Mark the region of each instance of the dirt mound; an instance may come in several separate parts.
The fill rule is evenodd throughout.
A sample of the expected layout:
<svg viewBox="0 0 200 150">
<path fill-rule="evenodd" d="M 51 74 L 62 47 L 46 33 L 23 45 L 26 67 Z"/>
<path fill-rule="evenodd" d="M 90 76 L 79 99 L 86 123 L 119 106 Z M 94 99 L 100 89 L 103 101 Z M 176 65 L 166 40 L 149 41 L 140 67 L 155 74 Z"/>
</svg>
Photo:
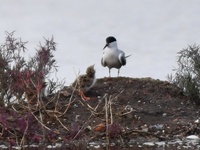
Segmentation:
<svg viewBox="0 0 200 150">
<path fill-rule="evenodd" d="M 154 137 L 161 139 L 168 139 L 179 136 L 185 136 L 191 134 L 198 134 L 199 130 L 198 125 L 193 122 L 198 119 L 199 115 L 198 107 L 191 102 L 182 92 L 177 86 L 166 81 L 162 81 L 149 78 L 131 78 L 120 77 L 116 78 L 108 78 L 98 79 L 95 87 L 86 95 L 91 97 L 91 101 L 84 102 L 78 94 L 74 94 L 74 98 L 75 100 L 73 106 L 68 110 L 66 124 L 70 125 L 73 121 L 81 126 L 85 126 L 85 130 L 88 127 L 91 132 L 87 132 L 88 137 L 96 138 L 95 135 L 95 128 L 102 124 L 106 125 L 106 117 L 105 104 L 107 100 L 111 103 L 108 112 L 108 124 L 113 123 L 118 126 L 119 126 L 121 135 L 126 139 L 130 139 L 138 136 L 138 135 Z M 118 129 L 113 129 L 113 132 L 119 132 Z"/>
<path fill-rule="evenodd" d="M 199 124 L 199 107 L 192 103 L 182 92 L 178 87 L 166 81 L 162 81 L 149 78 L 136 78 L 119 77 L 115 78 L 106 78 L 98 79 L 96 85 L 85 95 L 90 97 L 91 101 L 84 101 L 81 97 L 79 93 L 70 87 L 65 87 L 57 93 L 46 97 L 41 100 L 41 107 L 24 104 L 16 104 L 6 110 L 1 109 L 1 116 L 0 118 L 2 134 L 1 138 L 3 143 L 13 141 L 20 139 L 29 143 L 37 143 L 44 138 L 46 143 L 55 143 L 60 142 L 65 143 L 76 140 L 84 140 L 86 144 L 90 141 L 104 141 L 108 142 L 108 140 L 120 141 L 123 143 L 132 144 L 140 142 L 151 141 L 170 140 L 176 138 L 182 138 L 188 135 L 194 134 L 199 135 L 200 131 Z M 17 142 L 12 142 L 14 146 Z"/>
</svg>

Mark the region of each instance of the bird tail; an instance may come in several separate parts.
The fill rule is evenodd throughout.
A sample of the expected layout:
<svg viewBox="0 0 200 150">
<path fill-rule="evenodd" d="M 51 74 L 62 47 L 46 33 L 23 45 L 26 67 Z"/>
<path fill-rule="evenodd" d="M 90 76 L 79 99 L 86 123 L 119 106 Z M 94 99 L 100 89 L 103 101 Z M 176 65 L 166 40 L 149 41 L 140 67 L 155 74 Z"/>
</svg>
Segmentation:
<svg viewBox="0 0 200 150">
<path fill-rule="evenodd" d="M 127 56 L 124 57 L 127 58 L 131 56 L 132 55 L 129 55 Z"/>
</svg>

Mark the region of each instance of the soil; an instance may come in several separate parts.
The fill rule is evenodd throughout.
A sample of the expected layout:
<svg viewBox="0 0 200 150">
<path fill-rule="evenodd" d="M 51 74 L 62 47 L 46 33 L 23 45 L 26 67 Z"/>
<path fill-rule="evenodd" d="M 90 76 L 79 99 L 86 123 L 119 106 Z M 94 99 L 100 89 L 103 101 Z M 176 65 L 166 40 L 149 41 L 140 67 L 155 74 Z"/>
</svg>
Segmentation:
<svg viewBox="0 0 200 150">
<path fill-rule="evenodd" d="M 98 79 L 96 85 L 86 94 L 92 99 L 89 101 L 82 100 L 80 95 L 76 92 L 72 98 L 67 86 L 64 91 L 68 93 L 68 99 L 63 94 L 63 101 L 69 101 L 69 97 L 74 100 L 66 115 L 66 120 L 65 124 L 69 129 L 73 123 L 77 123 L 81 127 L 83 127 L 83 133 L 87 136 L 89 140 L 96 140 L 105 139 L 106 121 L 107 119 L 107 124 L 115 124 L 107 129 L 110 133 L 110 137 L 116 138 L 120 135 L 122 139 L 129 141 L 132 139 L 141 137 L 146 138 L 142 140 L 168 140 L 176 138 L 182 138 L 188 135 L 194 134 L 199 135 L 200 129 L 198 124 L 199 114 L 199 107 L 191 101 L 183 93 L 177 86 L 166 81 L 162 81 L 149 78 L 136 78 L 119 77 L 115 78 L 106 78 Z M 107 100 L 111 107 L 111 108 L 106 109 L 105 104 Z M 108 115 L 106 118 L 106 111 L 107 110 Z"/>
<path fill-rule="evenodd" d="M 88 101 L 83 100 L 78 92 L 69 87 L 65 87 L 56 94 L 50 95 L 44 99 L 45 106 L 42 112 L 44 120 L 43 119 L 43 124 L 54 132 L 54 138 L 47 136 L 50 143 L 54 143 L 62 141 L 66 142 L 76 140 L 80 140 L 84 139 L 87 143 L 91 141 L 113 141 L 130 145 L 140 142 L 151 141 L 165 141 L 179 138 L 182 139 L 189 135 L 200 135 L 199 120 L 199 107 L 195 104 L 186 96 L 183 93 L 177 86 L 166 81 L 162 81 L 149 78 L 139 78 L 118 77 L 114 78 L 106 78 L 98 79 L 95 85 L 86 95 L 92 99 Z M 37 109 L 34 114 L 39 116 Z M 19 109 L 16 105 L 14 109 Z"/>
</svg>

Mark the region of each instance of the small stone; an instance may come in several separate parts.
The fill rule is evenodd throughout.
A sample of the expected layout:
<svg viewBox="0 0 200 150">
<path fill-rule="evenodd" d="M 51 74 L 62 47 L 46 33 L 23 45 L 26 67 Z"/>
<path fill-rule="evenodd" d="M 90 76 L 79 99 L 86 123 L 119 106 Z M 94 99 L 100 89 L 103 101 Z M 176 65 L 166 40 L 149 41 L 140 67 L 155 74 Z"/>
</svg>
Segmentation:
<svg viewBox="0 0 200 150">
<path fill-rule="evenodd" d="M 148 146 L 152 146 L 156 145 L 152 142 L 146 142 L 144 143 L 143 144 L 143 145 Z"/>
<path fill-rule="evenodd" d="M 199 119 L 198 119 L 193 122 L 198 124 L 199 123 Z"/>
<path fill-rule="evenodd" d="M 53 148 L 53 146 L 52 145 L 48 145 L 47 148 Z"/>
<path fill-rule="evenodd" d="M 99 149 L 100 147 L 100 145 L 94 145 L 94 148 Z"/>
<path fill-rule="evenodd" d="M 166 143 L 163 141 L 159 142 L 154 143 L 159 146 L 165 146 Z"/>
<path fill-rule="evenodd" d="M 166 117 L 167 115 L 167 113 L 163 113 L 163 115 L 161 116 Z"/>
<path fill-rule="evenodd" d="M 90 131 L 92 130 L 92 127 L 88 125 L 86 128 L 87 129 Z"/>
<path fill-rule="evenodd" d="M 3 149 L 7 149 L 9 148 L 4 145 L 0 145 L 0 148 Z"/>
<path fill-rule="evenodd" d="M 199 137 L 195 135 L 189 135 L 191 136 L 187 136 L 186 139 L 189 140 L 199 140 Z"/>
</svg>

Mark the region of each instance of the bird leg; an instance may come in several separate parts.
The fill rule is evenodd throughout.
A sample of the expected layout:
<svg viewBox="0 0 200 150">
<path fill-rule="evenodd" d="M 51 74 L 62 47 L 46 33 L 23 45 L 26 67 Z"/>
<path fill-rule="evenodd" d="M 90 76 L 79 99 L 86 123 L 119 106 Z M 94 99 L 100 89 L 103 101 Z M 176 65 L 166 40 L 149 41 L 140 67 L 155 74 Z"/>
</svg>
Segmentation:
<svg viewBox="0 0 200 150">
<path fill-rule="evenodd" d="M 80 94 L 82 98 L 86 101 L 92 100 L 91 99 L 90 97 L 86 97 L 83 91 L 80 91 Z"/>
<path fill-rule="evenodd" d="M 118 76 L 119 78 L 120 69 L 118 69 Z"/>
</svg>

